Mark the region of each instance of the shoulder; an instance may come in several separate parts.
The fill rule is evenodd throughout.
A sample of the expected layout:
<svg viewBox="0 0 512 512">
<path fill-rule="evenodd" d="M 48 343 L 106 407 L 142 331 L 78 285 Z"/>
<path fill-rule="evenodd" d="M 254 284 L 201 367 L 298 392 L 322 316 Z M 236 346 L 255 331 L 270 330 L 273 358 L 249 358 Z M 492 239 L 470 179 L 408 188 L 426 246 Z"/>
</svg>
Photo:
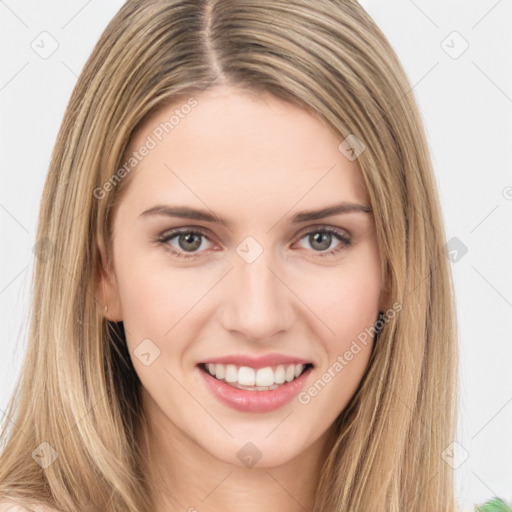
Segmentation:
<svg viewBox="0 0 512 512">
<path fill-rule="evenodd" d="M 57 510 L 52 508 L 35 505 L 31 505 L 25 507 L 11 501 L 0 501 L 0 512 L 58 512 Z"/>
</svg>

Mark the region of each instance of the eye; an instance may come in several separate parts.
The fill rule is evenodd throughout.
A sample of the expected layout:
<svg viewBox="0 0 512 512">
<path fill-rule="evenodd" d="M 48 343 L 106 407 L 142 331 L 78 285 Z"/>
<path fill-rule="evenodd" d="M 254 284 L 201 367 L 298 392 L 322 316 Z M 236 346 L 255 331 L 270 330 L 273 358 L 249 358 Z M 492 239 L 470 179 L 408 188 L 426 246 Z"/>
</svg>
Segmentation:
<svg viewBox="0 0 512 512">
<path fill-rule="evenodd" d="M 322 257 L 334 255 L 351 245 L 351 239 L 341 231 L 332 227 L 322 226 L 311 230 L 311 229 L 302 235 L 301 240 L 306 239 L 315 252 L 318 252 L 318 256 Z M 340 243 L 332 250 L 332 244 L 337 239 Z"/>
<path fill-rule="evenodd" d="M 193 229 L 182 229 L 180 230 L 174 230 L 163 235 L 155 240 L 155 242 L 163 246 L 175 256 L 179 258 L 188 258 L 197 256 L 200 254 L 196 254 L 197 250 L 203 246 L 204 239 L 208 239 L 207 235 L 202 231 Z M 174 238 L 178 246 L 172 245 L 171 242 Z"/>
<path fill-rule="evenodd" d="M 153 240 L 156 244 L 161 245 L 174 256 L 180 258 L 188 258 L 201 256 L 201 249 L 206 249 L 204 241 L 209 239 L 207 234 L 201 230 L 188 228 L 182 228 L 165 233 Z M 304 239 L 309 243 L 318 256 L 322 257 L 334 255 L 351 245 L 351 239 L 340 230 L 326 226 L 322 226 L 308 231 L 301 236 L 300 241 Z M 340 243 L 333 249 L 331 248 L 333 242 L 337 239 Z"/>
</svg>

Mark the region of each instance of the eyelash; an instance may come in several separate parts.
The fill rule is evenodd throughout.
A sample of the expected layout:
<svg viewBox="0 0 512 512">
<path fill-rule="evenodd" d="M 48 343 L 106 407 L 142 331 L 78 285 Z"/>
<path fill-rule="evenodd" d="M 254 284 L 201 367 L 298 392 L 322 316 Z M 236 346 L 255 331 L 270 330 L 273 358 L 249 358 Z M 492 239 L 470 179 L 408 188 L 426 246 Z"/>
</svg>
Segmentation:
<svg viewBox="0 0 512 512">
<path fill-rule="evenodd" d="M 166 233 L 154 239 L 153 242 L 162 246 L 174 256 L 178 258 L 193 258 L 198 257 L 202 254 L 197 252 L 189 254 L 177 251 L 167 243 L 177 236 L 183 234 L 190 234 L 203 236 L 204 238 L 208 239 L 208 235 L 203 231 L 196 229 L 187 229 L 181 228 Z M 320 252 L 316 251 L 319 257 L 327 257 L 335 255 L 352 244 L 352 241 L 338 230 L 334 228 L 326 226 L 321 226 L 310 230 L 302 234 L 299 240 L 301 240 L 307 236 L 318 233 L 326 233 L 334 235 L 341 243 L 338 248 L 330 250 L 326 252 Z"/>
</svg>

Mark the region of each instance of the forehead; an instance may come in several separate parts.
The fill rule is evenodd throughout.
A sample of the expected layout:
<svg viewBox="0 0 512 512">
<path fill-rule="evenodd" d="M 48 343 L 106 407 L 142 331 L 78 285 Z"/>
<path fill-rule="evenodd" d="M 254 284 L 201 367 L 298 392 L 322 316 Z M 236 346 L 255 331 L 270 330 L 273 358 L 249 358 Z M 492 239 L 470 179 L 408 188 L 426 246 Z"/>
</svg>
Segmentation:
<svg viewBox="0 0 512 512">
<path fill-rule="evenodd" d="M 267 94 L 259 96 L 228 87 L 218 87 L 178 101 L 157 111 L 138 129 L 129 147 L 128 156 L 144 146 L 152 146 L 138 162 L 130 177 L 132 181 L 128 194 L 153 195 L 155 200 L 189 199 L 199 206 L 198 199 L 207 204 L 217 203 L 217 199 L 241 209 L 278 201 L 291 208 L 302 196 L 301 207 L 317 206 L 319 198 L 324 202 L 337 202 L 341 200 L 367 202 L 366 190 L 356 162 L 348 160 L 338 148 L 343 139 L 316 116 L 303 109 Z"/>
</svg>

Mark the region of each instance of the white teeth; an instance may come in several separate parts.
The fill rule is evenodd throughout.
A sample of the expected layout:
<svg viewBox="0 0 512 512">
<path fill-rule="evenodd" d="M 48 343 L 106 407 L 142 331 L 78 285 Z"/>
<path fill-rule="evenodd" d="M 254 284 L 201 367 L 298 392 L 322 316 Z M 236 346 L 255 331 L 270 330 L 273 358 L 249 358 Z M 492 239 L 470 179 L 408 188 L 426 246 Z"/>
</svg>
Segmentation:
<svg viewBox="0 0 512 512">
<path fill-rule="evenodd" d="M 229 383 L 236 382 L 237 382 L 238 376 L 238 371 L 236 366 L 234 365 L 228 365 L 226 366 L 225 377 L 225 381 Z"/>
<path fill-rule="evenodd" d="M 260 390 L 274 389 L 285 382 L 290 382 L 301 375 L 305 367 L 304 364 L 279 365 L 275 367 L 267 367 L 256 369 L 250 367 L 244 366 L 239 367 L 235 365 L 231 364 L 226 365 L 222 364 L 213 364 L 209 363 L 204 366 L 208 373 L 219 380 L 223 380 L 227 383 L 233 384 L 233 386 L 241 389 Z"/>
<path fill-rule="evenodd" d="M 255 384 L 255 371 L 253 368 L 247 367 L 240 367 L 238 371 L 238 383 L 245 386 L 254 386 Z"/>
<path fill-rule="evenodd" d="M 285 375 L 285 378 L 287 382 L 291 382 L 294 379 L 295 375 L 295 369 L 294 365 L 291 365 L 287 367 Z"/>
<path fill-rule="evenodd" d="M 255 382 L 257 386 L 272 386 L 274 383 L 274 373 L 271 367 L 266 367 L 257 370 L 256 377 L 256 382 Z"/>
<path fill-rule="evenodd" d="M 281 384 L 285 382 L 285 370 L 283 366 L 279 365 L 274 373 L 274 378 L 275 384 Z"/>
<path fill-rule="evenodd" d="M 225 365 L 219 364 L 217 364 L 216 367 L 215 374 L 214 374 L 217 379 L 222 380 L 225 378 L 226 369 Z M 210 374 L 211 372 L 213 376 L 213 374 L 211 371 Z"/>
</svg>

